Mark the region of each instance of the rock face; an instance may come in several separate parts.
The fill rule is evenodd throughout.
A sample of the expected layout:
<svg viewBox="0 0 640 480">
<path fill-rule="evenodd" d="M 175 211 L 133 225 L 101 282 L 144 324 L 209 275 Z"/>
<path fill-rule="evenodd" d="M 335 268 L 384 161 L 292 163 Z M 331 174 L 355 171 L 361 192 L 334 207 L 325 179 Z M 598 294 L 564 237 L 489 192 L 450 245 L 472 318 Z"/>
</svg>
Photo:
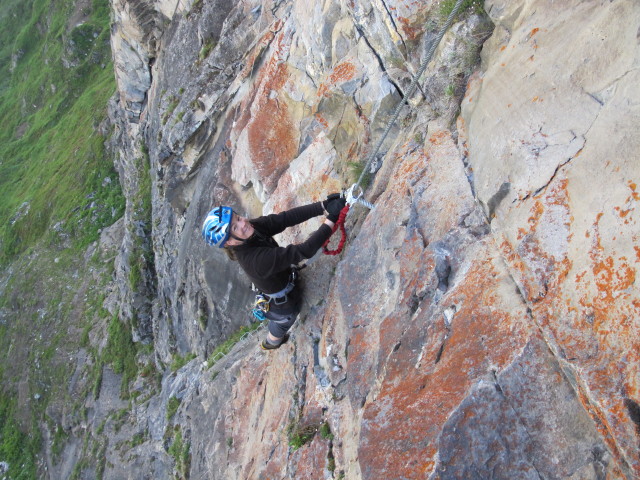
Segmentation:
<svg viewBox="0 0 640 480">
<path fill-rule="evenodd" d="M 120 171 L 130 196 L 141 189 L 138 157 L 148 154 L 152 197 L 151 237 L 154 261 L 139 292 L 126 291 L 136 230 L 129 226 L 119 263 L 122 311 L 141 317 L 140 340 L 153 340 L 158 365 L 166 365 L 174 354 L 199 356 L 177 372 L 165 372 L 161 393 L 139 405 L 119 436 L 147 433 L 126 455 L 109 446 L 104 478 L 165 478 L 171 474 L 192 478 L 258 479 L 503 478 L 631 479 L 640 476 L 640 296 L 636 281 L 640 252 L 638 214 L 640 92 L 640 4 L 631 0 L 486 0 L 483 13 L 466 11 L 444 37 L 418 91 L 383 146 L 384 160 L 365 195 L 377 208 L 355 207 L 347 222 L 349 242 L 339 258 L 321 258 L 305 270 L 306 301 L 289 343 L 268 355 L 256 349 L 260 334 L 242 341 L 210 370 L 203 363 L 217 345 L 249 320 L 251 292 L 238 267 L 202 242 L 199 231 L 204 216 L 216 204 L 229 204 L 252 217 L 308 203 L 353 183 L 360 173 L 354 167 L 372 150 L 443 20 L 438 8 L 429 2 L 354 0 L 306 2 L 276 0 L 125 2 L 112 0 L 115 21 L 112 40 L 119 90 L 112 112 L 119 120 Z M 279 236 L 282 243 L 302 240 L 320 224 L 319 218 Z M 125 222 L 136 224 L 136 202 L 130 197 Z M 180 400 L 175 415 L 166 415 L 172 399 Z"/>
</svg>

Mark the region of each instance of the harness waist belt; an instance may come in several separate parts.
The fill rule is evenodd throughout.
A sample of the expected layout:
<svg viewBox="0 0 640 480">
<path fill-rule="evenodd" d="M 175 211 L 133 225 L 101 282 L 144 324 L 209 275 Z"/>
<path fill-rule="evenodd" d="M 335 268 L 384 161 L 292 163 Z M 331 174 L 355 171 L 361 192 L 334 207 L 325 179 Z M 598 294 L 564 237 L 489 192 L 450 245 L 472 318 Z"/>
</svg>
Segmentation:
<svg viewBox="0 0 640 480">
<path fill-rule="evenodd" d="M 292 264 L 292 268 L 288 283 L 285 288 L 280 291 L 273 293 L 269 294 L 262 292 L 265 297 L 276 305 L 282 305 L 288 301 L 287 295 L 294 289 L 296 280 L 297 280 L 299 268 L 293 265 Z"/>
<path fill-rule="evenodd" d="M 290 281 L 285 288 L 278 292 L 269 294 L 263 294 L 271 300 L 275 300 L 274 301 L 275 304 L 279 304 L 284 303 L 284 302 L 279 302 L 277 301 L 285 297 L 285 301 L 286 303 L 286 298 L 287 294 L 291 292 L 295 286 L 294 282 Z"/>
</svg>

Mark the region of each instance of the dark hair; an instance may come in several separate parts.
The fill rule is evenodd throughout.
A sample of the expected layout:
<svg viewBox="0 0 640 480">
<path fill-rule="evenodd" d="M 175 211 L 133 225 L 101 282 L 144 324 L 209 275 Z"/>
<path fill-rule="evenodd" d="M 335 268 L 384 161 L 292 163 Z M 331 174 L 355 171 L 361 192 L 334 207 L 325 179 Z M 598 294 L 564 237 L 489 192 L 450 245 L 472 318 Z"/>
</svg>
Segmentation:
<svg viewBox="0 0 640 480">
<path fill-rule="evenodd" d="M 223 249 L 224 252 L 231 261 L 237 261 L 237 258 L 234 250 L 232 246 L 225 246 Z"/>
</svg>

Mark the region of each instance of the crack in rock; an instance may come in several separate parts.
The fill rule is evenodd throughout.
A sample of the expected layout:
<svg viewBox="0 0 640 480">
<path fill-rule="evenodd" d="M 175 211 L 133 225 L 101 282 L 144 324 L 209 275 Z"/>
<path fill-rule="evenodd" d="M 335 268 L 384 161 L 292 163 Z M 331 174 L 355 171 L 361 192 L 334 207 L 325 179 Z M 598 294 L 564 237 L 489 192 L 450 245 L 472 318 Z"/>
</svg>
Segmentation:
<svg viewBox="0 0 640 480">
<path fill-rule="evenodd" d="M 366 36 L 361 26 L 357 24 L 354 19 L 354 27 L 360 36 L 364 41 L 371 51 L 377 60 L 381 71 L 385 73 L 389 82 L 391 83 L 401 97 L 404 98 L 404 94 L 401 88 L 395 81 L 388 73 L 381 56 L 375 49 L 369 40 Z"/>
<path fill-rule="evenodd" d="M 404 49 L 406 53 L 407 49 L 407 48 L 403 37 L 398 29 L 397 25 L 385 1 L 381 0 L 382 5 L 384 8 L 389 18 L 394 30 L 400 39 Z"/>
<path fill-rule="evenodd" d="M 544 184 L 533 191 L 520 198 L 515 198 L 513 203 L 526 200 L 532 197 L 536 197 L 546 190 L 548 186 L 552 184 L 559 172 L 569 163 L 580 155 L 586 144 L 586 136 L 596 120 L 597 114 L 591 124 L 583 135 L 577 135 L 572 131 L 568 131 L 573 137 L 569 140 L 564 142 L 552 143 L 546 139 L 547 135 L 543 134 L 540 129 L 535 136 L 542 139 L 542 142 L 532 147 L 531 151 L 536 158 L 548 149 L 554 147 L 565 147 L 570 150 L 569 156 L 563 161 L 558 164 L 549 178 Z M 568 132 L 562 132 L 553 136 L 555 137 L 561 137 Z M 502 189 L 505 184 L 500 187 Z"/>
</svg>

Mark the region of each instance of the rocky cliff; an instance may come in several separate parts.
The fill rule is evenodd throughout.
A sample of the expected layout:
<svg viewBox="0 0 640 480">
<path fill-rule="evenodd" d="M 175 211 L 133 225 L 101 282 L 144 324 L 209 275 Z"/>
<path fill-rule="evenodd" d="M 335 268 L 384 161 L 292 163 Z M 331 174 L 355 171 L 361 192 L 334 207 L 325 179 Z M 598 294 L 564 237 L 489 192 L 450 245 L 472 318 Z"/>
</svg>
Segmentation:
<svg viewBox="0 0 640 480">
<path fill-rule="evenodd" d="M 109 298 L 110 309 L 135 322 L 137 341 L 153 342 L 156 364 L 164 373 L 159 392 L 136 403 L 126 424 L 109 418 L 100 425 L 110 436 L 104 478 L 321 479 L 507 478 L 628 479 L 640 477 L 640 297 L 636 282 L 640 251 L 638 236 L 640 92 L 640 4 L 633 0 L 490 0 L 467 7 L 447 32 L 414 95 L 386 141 L 365 194 L 375 210 L 355 206 L 347 222 L 349 241 L 339 258 L 322 257 L 304 270 L 305 304 L 288 345 L 267 354 L 257 349 L 259 335 L 241 341 L 212 367 L 204 361 L 230 335 L 249 321 L 250 286 L 235 264 L 200 241 L 200 224 L 213 204 L 229 204 L 253 217 L 312 202 L 353 183 L 447 15 L 442 4 L 399 0 L 349 0 L 310 2 L 278 0 L 174 0 L 129 2 L 113 0 L 112 42 L 119 92 L 112 105 L 120 172 L 128 199 L 123 240 L 116 271 L 119 288 Z M 106 371 L 96 408 L 123 407 Z M 279 237 L 282 244 L 305 238 L 321 221 L 312 221 Z M 176 355 L 197 357 L 174 373 L 166 367 Z M 148 219 L 140 200 L 148 176 L 152 201 Z M 142 270 L 141 282 L 129 282 L 132 268 Z"/>
</svg>

